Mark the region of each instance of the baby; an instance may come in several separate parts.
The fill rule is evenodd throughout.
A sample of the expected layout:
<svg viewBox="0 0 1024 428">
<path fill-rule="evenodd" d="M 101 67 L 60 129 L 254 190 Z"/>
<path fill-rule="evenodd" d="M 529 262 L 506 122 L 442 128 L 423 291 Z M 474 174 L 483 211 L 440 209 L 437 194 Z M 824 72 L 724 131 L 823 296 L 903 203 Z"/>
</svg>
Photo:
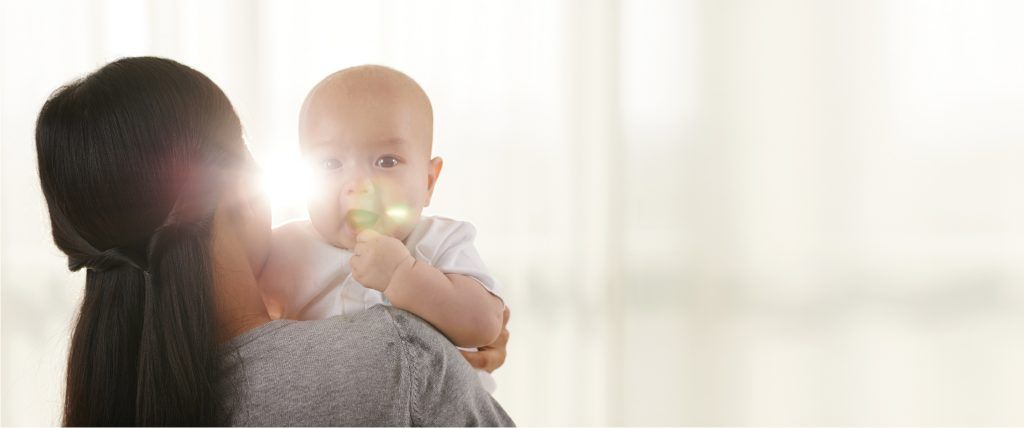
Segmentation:
<svg viewBox="0 0 1024 428">
<path fill-rule="evenodd" d="M 279 317 L 305 320 L 359 312 L 377 304 L 389 304 L 416 314 L 437 328 L 459 348 L 474 348 L 492 343 L 500 333 L 504 306 L 496 284 L 473 246 L 475 230 L 471 224 L 441 217 L 421 217 L 422 208 L 428 206 L 443 164 L 440 157 L 431 158 L 433 119 L 431 103 L 419 85 L 404 73 L 382 66 L 367 65 L 340 70 L 321 81 L 309 93 L 300 112 L 300 148 L 313 171 L 314 188 L 308 204 L 310 220 L 287 223 L 273 231 L 271 252 L 260 281 Z M 481 382 L 493 393 L 493 380 L 481 370 Z"/>
</svg>

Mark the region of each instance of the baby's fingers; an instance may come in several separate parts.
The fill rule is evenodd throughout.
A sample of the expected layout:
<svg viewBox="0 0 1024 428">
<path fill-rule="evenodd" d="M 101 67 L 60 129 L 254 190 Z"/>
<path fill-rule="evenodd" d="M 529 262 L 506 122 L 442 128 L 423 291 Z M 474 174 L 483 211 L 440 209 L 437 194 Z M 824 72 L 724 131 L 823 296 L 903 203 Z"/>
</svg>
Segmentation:
<svg viewBox="0 0 1024 428">
<path fill-rule="evenodd" d="M 493 369 L 487 370 L 490 361 L 493 357 L 486 352 L 474 352 L 458 350 L 473 368 L 482 370 L 493 371 Z"/>
<path fill-rule="evenodd" d="M 484 348 L 503 348 L 507 345 L 509 337 L 509 332 L 507 328 L 503 327 L 497 338 L 490 344 L 485 346 Z"/>
<path fill-rule="evenodd" d="M 366 268 L 368 264 L 372 263 L 372 252 L 365 248 L 363 249 L 354 249 L 353 254 L 349 259 L 349 264 L 354 271 L 359 270 Z"/>
<path fill-rule="evenodd" d="M 489 372 L 492 372 L 503 365 L 505 360 L 506 354 L 504 348 L 494 349 L 496 348 L 483 347 L 476 352 L 464 351 L 460 350 L 464 358 L 469 362 L 472 367 Z"/>
<path fill-rule="evenodd" d="M 365 229 L 358 234 L 356 238 L 356 243 L 367 243 L 371 242 L 375 240 L 381 236 L 379 233 L 372 229 Z"/>
</svg>

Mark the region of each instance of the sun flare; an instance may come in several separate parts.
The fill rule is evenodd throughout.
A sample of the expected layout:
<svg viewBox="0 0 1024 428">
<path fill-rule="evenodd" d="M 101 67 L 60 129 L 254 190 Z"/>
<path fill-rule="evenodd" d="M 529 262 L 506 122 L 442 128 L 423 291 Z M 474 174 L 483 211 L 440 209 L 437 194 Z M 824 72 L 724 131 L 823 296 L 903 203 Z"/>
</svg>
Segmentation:
<svg viewBox="0 0 1024 428">
<path fill-rule="evenodd" d="M 260 163 L 263 170 L 261 180 L 263 190 L 269 199 L 273 215 L 273 224 L 280 224 L 291 220 L 308 217 L 306 205 L 308 199 L 315 191 L 315 182 L 310 169 L 297 153 L 285 152 L 278 152 L 262 158 Z"/>
</svg>

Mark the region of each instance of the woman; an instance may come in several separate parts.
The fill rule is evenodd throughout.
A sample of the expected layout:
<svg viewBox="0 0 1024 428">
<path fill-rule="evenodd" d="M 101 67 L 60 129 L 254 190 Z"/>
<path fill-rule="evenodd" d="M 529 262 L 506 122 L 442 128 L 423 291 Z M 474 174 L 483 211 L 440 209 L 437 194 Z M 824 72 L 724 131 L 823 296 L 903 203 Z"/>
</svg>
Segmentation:
<svg viewBox="0 0 1024 428">
<path fill-rule="evenodd" d="M 270 321 L 255 284 L 268 252 L 269 208 L 253 186 L 254 165 L 244 144 L 240 122 L 224 93 L 203 74 L 173 61 L 156 58 L 127 58 L 108 64 L 92 74 L 58 90 L 41 109 L 36 134 L 39 172 L 57 246 L 68 255 L 70 270 L 87 269 L 85 295 L 71 341 L 64 413 L 64 425 L 508 425 L 513 423 L 497 403 L 480 388 L 471 369 L 451 344 L 422 320 L 400 310 L 378 307 L 358 316 L 311 322 Z M 498 365 L 505 354 L 503 342 L 497 345 Z"/>
</svg>

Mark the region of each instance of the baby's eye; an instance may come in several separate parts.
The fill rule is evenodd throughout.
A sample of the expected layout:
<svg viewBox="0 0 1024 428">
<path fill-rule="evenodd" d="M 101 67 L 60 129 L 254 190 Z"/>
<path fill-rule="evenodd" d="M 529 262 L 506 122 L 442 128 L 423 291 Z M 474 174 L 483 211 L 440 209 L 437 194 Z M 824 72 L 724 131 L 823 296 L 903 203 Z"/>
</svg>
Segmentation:
<svg viewBox="0 0 1024 428">
<path fill-rule="evenodd" d="M 387 155 L 379 158 L 376 162 L 376 166 L 383 168 L 392 168 L 398 165 L 400 162 L 398 158 L 394 156 Z"/>
<path fill-rule="evenodd" d="M 341 167 L 341 162 L 336 159 L 325 159 L 321 161 L 319 165 L 321 169 L 326 170 L 333 170 L 337 169 Z"/>
</svg>

